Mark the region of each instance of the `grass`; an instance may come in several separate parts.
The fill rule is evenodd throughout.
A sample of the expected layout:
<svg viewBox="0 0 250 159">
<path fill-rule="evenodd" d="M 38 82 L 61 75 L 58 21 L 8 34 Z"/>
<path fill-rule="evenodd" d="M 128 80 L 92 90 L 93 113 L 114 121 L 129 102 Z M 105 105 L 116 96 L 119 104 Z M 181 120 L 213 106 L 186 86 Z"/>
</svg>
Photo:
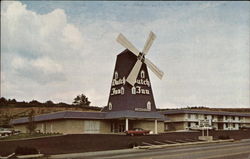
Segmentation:
<svg viewBox="0 0 250 159">
<path fill-rule="evenodd" d="M 21 134 L 13 135 L 6 137 L 0 138 L 0 141 L 7 140 L 17 140 L 21 139 L 34 138 L 40 137 L 55 136 L 60 134 L 58 133 L 49 133 L 45 134 L 41 133 L 36 133 L 32 134 L 26 133 L 19 133 Z"/>
</svg>

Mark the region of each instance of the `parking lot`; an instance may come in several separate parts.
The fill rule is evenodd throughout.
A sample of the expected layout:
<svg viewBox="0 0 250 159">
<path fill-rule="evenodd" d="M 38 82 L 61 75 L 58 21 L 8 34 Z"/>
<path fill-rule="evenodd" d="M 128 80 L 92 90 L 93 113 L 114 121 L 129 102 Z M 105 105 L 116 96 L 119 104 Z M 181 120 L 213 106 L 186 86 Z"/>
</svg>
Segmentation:
<svg viewBox="0 0 250 159">
<path fill-rule="evenodd" d="M 137 145 L 144 146 L 152 145 L 171 144 L 190 142 L 194 142 L 198 141 L 198 136 L 200 136 L 202 132 L 170 132 L 166 133 L 157 135 L 135 136 L 130 136 L 114 134 L 77 134 L 56 136 L 48 137 L 33 139 L 28 139 L 9 141 L 0 141 L 0 155 L 4 156 L 14 152 L 17 146 L 28 147 L 34 147 L 38 149 L 41 153 L 49 155 L 55 154 L 74 153 L 110 150 L 126 149 Z M 239 139 L 250 138 L 250 130 L 240 131 L 211 131 L 210 133 L 215 139 L 219 139 L 221 136 L 228 137 L 238 140 Z"/>
</svg>

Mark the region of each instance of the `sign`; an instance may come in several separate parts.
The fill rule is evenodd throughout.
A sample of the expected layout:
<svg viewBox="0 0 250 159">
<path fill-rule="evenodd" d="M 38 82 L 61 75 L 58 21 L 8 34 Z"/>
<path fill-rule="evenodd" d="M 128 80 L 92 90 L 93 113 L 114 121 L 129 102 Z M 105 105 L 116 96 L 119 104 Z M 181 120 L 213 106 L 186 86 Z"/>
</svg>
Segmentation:
<svg viewBox="0 0 250 159">
<path fill-rule="evenodd" d="M 211 120 L 205 119 L 203 120 L 199 120 L 199 126 L 202 127 L 211 127 Z"/>
</svg>

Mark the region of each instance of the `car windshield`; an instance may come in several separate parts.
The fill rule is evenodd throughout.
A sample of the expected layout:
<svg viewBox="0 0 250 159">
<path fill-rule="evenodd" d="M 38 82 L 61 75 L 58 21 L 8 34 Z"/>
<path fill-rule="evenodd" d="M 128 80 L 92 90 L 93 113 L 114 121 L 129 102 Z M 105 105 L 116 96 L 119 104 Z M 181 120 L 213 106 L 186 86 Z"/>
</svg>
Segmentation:
<svg viewBox="0 0 250 159">
<path fill-rule="evenodd" d="M 142 131 L 144 129 L 139 128 L 135 128 L 132 130 L 138 131 Z"/>
</svg>

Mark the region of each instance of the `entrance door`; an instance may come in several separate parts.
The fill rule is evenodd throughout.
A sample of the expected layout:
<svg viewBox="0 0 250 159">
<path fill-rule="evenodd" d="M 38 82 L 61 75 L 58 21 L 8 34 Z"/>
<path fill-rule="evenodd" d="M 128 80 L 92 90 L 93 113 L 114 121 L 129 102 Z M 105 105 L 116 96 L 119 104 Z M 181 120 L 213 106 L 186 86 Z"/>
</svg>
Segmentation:
<svg viewBox="0 0 250 159">
<path fill-rule="evenodd" d="M 118 128 L 118 132 L 124 132 L 125 130 L 125 124 L 119 124 Z"/>
</svg>

